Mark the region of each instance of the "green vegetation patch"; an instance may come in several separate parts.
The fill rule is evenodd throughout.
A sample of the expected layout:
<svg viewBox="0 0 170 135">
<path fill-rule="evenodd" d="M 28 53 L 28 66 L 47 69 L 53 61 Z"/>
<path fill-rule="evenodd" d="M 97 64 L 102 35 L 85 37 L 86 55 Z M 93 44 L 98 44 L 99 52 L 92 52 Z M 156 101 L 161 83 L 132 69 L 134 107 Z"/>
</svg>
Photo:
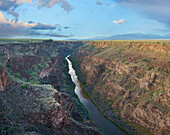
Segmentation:
<svg viewBox="0 0 170 135">
<path fill-rule="evenodd" d="M 142 61 L 147 62 L 148 60 L 144 58 L 143 57 Z"/>
<path fill-rule="evenodd" d="M 23 84 L 22 87 L 24 90 L 26 88 L 26 84 Z"/>
</svg>

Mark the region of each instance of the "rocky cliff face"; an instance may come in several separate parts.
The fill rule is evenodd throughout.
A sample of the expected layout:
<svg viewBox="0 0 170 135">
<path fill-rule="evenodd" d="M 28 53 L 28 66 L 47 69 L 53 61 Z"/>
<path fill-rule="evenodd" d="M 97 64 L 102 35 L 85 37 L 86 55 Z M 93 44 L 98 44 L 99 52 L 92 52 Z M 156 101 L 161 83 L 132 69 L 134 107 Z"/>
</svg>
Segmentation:
<svg viewBox="0 0 170 135">
<path fill-rule="evenodd" d="M 83 106 L 77 98 L 74 93 L 74 86 L 68 73 L 67 64 L 65 60 L 65 56 L 74 51 L 79 46 L 83 45 L 83 42 L 54 42 L 50 43 L 40 43 L 18 44 L 10 44 L 0 45 L 0 91 L 0 134 L 40 134 L 44 135 L 55 134 L 101 134 L 99 130 L 90 120 L 86 111 Z"/>
<path fill-rule="evenodd" d="M 170 44 L 165 44 L 136 42 L 121 41 L 107 41 L 99 42 L 90 42 L 83 46 L 78 48 L 78 50 L 72 55 L 72 59 L 79 75 L 81 81 L 82 81 L 86 84 L 84 90 L 89 94 L 91 98 L 97 105 L 102 112 L 110 119 L 116 122 L 131 134 L 150 134 L 150 132 L 156 135 L 161 135 L 163 134 L 168 135 L 170 132 L 169 128 L 170 126 L 169 116 L 170 102 L 170 86 L 169 82 L 170 56 Z M 129 127 L 124 125 L 133 125 L 136 132 L 132 131 Z M 148 130 L 149 132 L 145 131 L 142 127 Z M 122 122 L 127 119 L 127 122 Z"/>
<path fill-rule="evenodd" d="M 0 91 L 5 91 L 6 87 L 9 85 L 7 72 L 6 71 L 5 69 L 2 68 L 4 67 L 0 67 Z"/>
</svg>

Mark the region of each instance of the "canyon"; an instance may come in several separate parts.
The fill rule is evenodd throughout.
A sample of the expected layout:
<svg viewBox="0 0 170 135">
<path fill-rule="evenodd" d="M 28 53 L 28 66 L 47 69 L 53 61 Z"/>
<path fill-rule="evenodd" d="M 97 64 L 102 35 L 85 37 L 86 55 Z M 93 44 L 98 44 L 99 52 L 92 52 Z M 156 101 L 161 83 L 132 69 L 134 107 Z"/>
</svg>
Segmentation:
<svg viewBox="0 0 170 135">
<path fill-rule="evenodd" d="M 170 78 L 169 74 L 170 64 L 170 44 L 163 42 L 162 43 L 154 41 L 91 41 L 84 45 L 79 47 L 77 51 L 73 53 L 71 57 L 74 66 L 79 77 L 80 81 L 84 83 L 84 90 L 88 95 L 101 112 L 106 117 L 127 131 L 131 134 L 144 134 L 167 135 L 170 133 L 170 112 Z"/>
<path fill-rule="evenodd" d="M 69 55 L 77 74 L 78 78 L 83 86 L 83 90 L 102 114 L 109 120 L 121 129 L 128 134 L 143 134 L 168 135 L 170 132 L 169 128 L 170 124 L 169 114 L 170 106 L 170 79 L 169 75 L 170 63 L 170 45 L 168 42 L 148 41 L 63 41 L 48 41 L 46 42 L 24 43 L 10 43 L 0 44 L 0 130 L 0 134 L 40 134 L 44 135 L 49 134 L 77 134 L 92 135 L 105 134 L 103 130 L 98 127 L 89 116 L 88 112 L 77 96 L 74 91 L 75 86 L 68 72 L 68 66 L 65 57 Z"/>
<path fill-rule="evenodd" d="M 74 86 L 68 73 L 67 63 L 65 60 L 65 56 L 69 54 L 75 50 L 75 49 L 83 44 L 83 42 L 61 42 L 54 42 L 26 43 L 19 43 L 1 44 L 0 47 L 0 134 L 4 135 L 7 134 L 23 134 L 27 135 L 38 134 L 46 135 L 63 134 L 85 134 L 83 135 L 92 134 L 96 135 L 98 134 L 102 134 L 102 131 L 90 120 L 87 112 L 79 100 L 74 92 Z"/>
</svg>

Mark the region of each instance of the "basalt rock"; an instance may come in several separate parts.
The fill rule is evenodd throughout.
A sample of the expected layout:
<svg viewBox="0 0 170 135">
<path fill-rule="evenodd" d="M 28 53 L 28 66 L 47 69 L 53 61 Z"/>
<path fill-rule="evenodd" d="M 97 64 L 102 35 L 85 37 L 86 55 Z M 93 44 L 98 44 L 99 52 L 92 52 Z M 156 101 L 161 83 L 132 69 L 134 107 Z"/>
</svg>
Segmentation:
<svg viewBox="0 0 170 135">
<path fill-rule="evenodd" d="M 74 94 L 74 84 L 71 79 L 68 73 L 67 63 L 64 58 L 78 47 L 84 44 L 86 42 L 58 42 L 52 41 L 54 42 L 29 43 L 23 44 L 20 43 L 0 45 L 0 65 L 0 87 L 0 97 L 0 134 L 33 134 L 44 135 L 65 134 L 69 135 L 73 134 L 92 135 L 98 135 L 103 133 L 96 126 L 89 118 L 87 112 L 83 106 Z"/>
<path fill-rule="evenodd" d="M 5 71 L 7 70 L 2 67 L 0 67 L 0 91 L 5 91 L 7 86 L 9 85 L 8 76 L 7 72 Z"/>
<path fill-rule="evenodd" d="M 78 74 L 80 80 L 86 84 L 84 89 L 89 95 L 99 108 L 107 117 L 116 122 L 131 134 L 150 134 L 149 132 L 156 135 L 168 135 L 170 132 L 169 128 L 170 128 L 169 114 L 170 108 L 170 100 L 169 73 L 169 60 L 170 62 L 169 50 L 170 44 L 165 45 L 154 43 L 134 43 L 129 45 L 127 41 L 123 41 L 119 42 L 115 41 L 93 41 L 83 46 L 78 48 L 76 52 L 72 56 L 73 63 Z M 123 123 L 124 119 L 126 121 L 130 121 L 132 126 L 134 122 L 135 123 L 133 127 L 130 127 L 124 126 L 129 124 Z M 147 51 L 144 54 L 143 50 Z M 143 130 L 143 126 L 146 130 Z M 132 130 L 134 127 L 135 131 Z M 139 126 L 134 126 L 137 124 Z"/>
</svg>

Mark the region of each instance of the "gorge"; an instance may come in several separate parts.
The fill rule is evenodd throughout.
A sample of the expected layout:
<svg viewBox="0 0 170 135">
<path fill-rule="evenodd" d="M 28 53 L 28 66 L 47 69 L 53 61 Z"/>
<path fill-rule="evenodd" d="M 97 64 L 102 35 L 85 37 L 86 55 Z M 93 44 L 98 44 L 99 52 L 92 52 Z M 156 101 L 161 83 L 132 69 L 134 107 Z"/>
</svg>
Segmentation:
<svg viewBox="0 0 170 135">
<path fill-rule="evenodd" d="M 81 86 L 80 82 L 79 82 L 74 69 L 73 69 L 71 61 L 69 60 L 69 56 L 67 56 L 66 59 L 68 63 L 69 69 L 69 73 L 71 76 L 72 80 L 75 84 L 76 85 L 75 90 L 75 92 L 78 96 L 80 100 L 83 104 L 87 110 L 90 116 L 98 126 L 105 130 L 105 133 L 109 135 L 115 134 L 118 135 L 123 135 L 125 134 L 112 123 L 103 116 L 97 109 L 87 96 L 86 93 L 84 93 L 81 87 Z"/>
<path fill-rule="evenodd" d="M 137 41 L 70 41 L 34 42 L 10 43 L 0 44 L 0 129 L 0 134 L 40 134 L 45 135 L 52 134 L 82 134 L 86 135 L 109 134 L 141 134 L 169 135 L 169 121 L 170 87 L 169 83 L 170 55 L 170 45 L 168 41 Z M 100 128 L 101 126 L 105 131 Z"/>
</svg>

